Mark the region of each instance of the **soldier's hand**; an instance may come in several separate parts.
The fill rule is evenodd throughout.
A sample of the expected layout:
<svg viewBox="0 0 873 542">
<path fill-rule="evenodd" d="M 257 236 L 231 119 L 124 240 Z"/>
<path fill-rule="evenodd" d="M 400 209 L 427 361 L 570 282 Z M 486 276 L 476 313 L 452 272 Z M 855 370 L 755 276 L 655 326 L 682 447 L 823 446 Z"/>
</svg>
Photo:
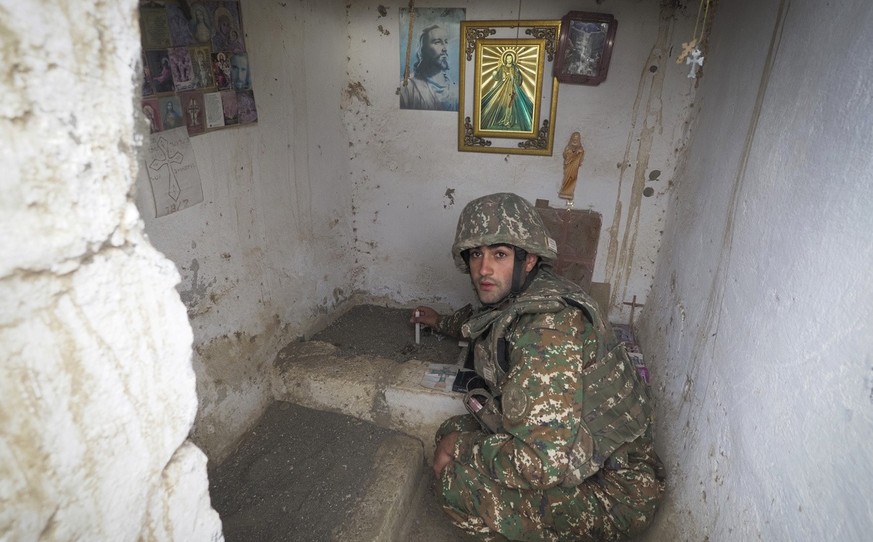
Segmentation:
<svg viewBox="0 0 873 542">
<path fill-rule="evenodd" d="M 459 435 L 459 432 L 451 432 L 446 435 L 440 440 L 434 453 L 433 470 L 436 477 L 439 477 L 444 468 L 454 459 L 452 452 Z"/>
<path fill-rule="evenodd" d="M 434 328 L 438 323 L 441 316 L 432 308 L 425 306 L 419 306 L 412 310 L 410 318 L 410 323 L 419 323 Z"/>
</svg>

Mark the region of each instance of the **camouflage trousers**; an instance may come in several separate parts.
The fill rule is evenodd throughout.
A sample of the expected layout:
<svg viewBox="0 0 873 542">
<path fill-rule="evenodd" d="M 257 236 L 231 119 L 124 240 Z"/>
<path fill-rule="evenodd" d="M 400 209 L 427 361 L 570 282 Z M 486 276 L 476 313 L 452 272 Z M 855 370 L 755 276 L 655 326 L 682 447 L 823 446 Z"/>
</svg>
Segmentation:
<svg viewBox="0 0 873 542">
<path fill-rule="evenodd" d="M 556 487 L 545 490 L 521 490 L 500 486 L 491 478 L 473 467 L 454 461 L 447 466 L 435 483 L 436 493 L 442 507 L 454 524 L 477 539 L 487 540 L 554 541 L 611 541 L 639 535 L 651 522 L 664 490 L 663 467 L 653 448 L 651 438 L 644 436 L 619 448 L 604 468 L 578 486 L 571 488 Z M 453 431 L 481 431 L 480 426 L 471 415 L 453 417 L 443 423 L 436 435 L 437 443 L 445 435 Z"/>
</svg>

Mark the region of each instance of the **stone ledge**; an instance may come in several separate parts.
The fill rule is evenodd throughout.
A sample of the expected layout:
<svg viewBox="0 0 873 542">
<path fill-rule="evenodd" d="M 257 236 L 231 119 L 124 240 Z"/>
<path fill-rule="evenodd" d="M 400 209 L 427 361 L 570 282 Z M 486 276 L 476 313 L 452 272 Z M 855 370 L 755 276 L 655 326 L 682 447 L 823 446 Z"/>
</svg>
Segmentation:
<svg viewBox="0 0 873 542">
<path fill-rule="evenodd" d="M 334 540 L 384 541 L 389 542 L 402 539 L 403 530 L 408 528 L 409 515 L 417 513 L 414 505 L 418 488 L 422 485 L 423 471 L 423 455 L 421 443 L 407 436 L 397 435 L 385 440 L 374 456 L 373 467 L 374 471 L 366 493 L 357 503 L 345 522 L 333 531 Z"/>
<path fill-rule="evenodd" d="M 432 456 L 434 433 L 441 423 L 450 416 L 465 413 L 459 394 L 426 388 L 420 383 L 430 363 L 413 359 L 403 363 L 379 357 L 360 356 L 344 357 L 334 345 L 318 341 L 291 343 L 279 352 L 271 369 L 271 382 L 274 398 L 312 408 L 346 414 L 418 438 L 423 443 L 427 459 Z"/>
<path fill-rule="evenodd" d="M 224 535 L 228 542 L 256 542 L 272 540 L 339 540 L 384 541 L 403 540 L 411 515 L 417 513 L 417 492 L 422 485 L 425 470 L 421 443 L 414 438 L 347 415 L 306 408 L 302 406 L 280 401 L 272 404 L 226 461 L 210 472 L 210 490 L 212 501 L 224 524 Z"/>
</svg>

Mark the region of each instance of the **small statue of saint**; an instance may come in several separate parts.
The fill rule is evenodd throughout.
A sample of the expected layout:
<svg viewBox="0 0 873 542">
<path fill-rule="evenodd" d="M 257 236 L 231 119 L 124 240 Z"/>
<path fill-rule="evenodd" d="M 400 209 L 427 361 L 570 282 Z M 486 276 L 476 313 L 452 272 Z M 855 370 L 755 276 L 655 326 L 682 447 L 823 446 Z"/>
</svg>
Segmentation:
<svg viewBox="0 0 873 542">
<path fill-rule="evenodd" d="M 559 193 L 559 197 L 564 199 L 571 200 L 574 198 L 574 193 L 579 169 L 584 157 L 584 149 L 581 143 L 581 137 L 578 131 L 572 134 L 568 143 L 563 152 L 563 181 Z"/>
</svg>

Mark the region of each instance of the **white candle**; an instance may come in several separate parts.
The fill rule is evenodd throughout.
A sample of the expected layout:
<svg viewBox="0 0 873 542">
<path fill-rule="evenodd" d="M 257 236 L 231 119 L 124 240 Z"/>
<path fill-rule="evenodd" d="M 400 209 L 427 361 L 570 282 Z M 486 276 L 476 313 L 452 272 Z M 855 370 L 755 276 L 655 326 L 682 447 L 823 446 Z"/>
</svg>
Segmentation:
<svg viewBox="0 0 873 542">
<path fill-rule="evenodd" d="M 415 324 L 415 340 L 416 344 L 420 344 L 420 331 L 421 325 L 418 321 Z M 416 310 L 414 314 L 417 320 L 420 316 L 420 311 Z"/>
</svg>

